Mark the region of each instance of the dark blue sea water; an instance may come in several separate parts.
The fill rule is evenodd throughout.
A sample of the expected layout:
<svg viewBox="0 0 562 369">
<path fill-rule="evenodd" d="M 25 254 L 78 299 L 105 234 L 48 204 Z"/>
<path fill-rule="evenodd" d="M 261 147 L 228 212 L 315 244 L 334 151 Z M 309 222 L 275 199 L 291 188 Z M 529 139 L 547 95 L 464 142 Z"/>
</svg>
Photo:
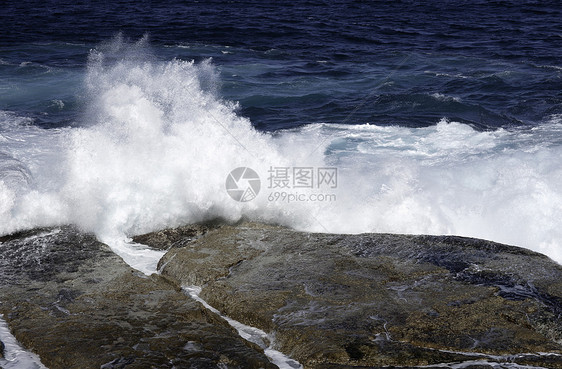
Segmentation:
<svg viewBox="0 0 562 369">
<path fill-rule="evenodd" d="M 1 3 L 0 26 L 0 233 L 44 225 L 75 223 L 108 241 L 166 226 L 218 217 L 233 221 L 243 218 L 279 223 L 306 230 L 338 232 L 389 232 L 455 234 L 485 238 L 532 248 L 562 261 L 562 4 L 558 1 L 227 1 L 184 2 L 174 1 L 8 1 Z M 279 199 L 300 190 L 266 188 L 280 168 L 338 168 L 339 183 L 333 189 L 337 202 L 280 203 Z M 239 203 L 230 198 L 224 188 L 228 172 L 237 167 L 251 167 L 260 175 L 262 192 L 254 201 Z"/>
<path fill-rule="evenodd" d="M 487 129 L 515 125 L 539 124 L 552 115 L 562 113 L 562 85 L 560 65 L 562 54 L 562 4 L 558 1 L 264 1 L 145 2 L 137 1 L 95 2 L 91 1 L 50 1 L 34 2 L 8 1 L 3 3 L 0 25 L 1 90 L 0 109 L 24 113 L 50 125 L 70 124 L 75 118 L 79 86 L 89 50 L 119 33 L 135 41 L 147 34 L 153 51 L 161 59 L 179 58 L 184 60 L 212 58 L 221 71 L 221 96 L 241 103 L 241 114 L 251 119 L 254 126 L 265 131 L 321 122 L 353 124 L 367 123 L 416 127 L 434 125 L 443 117 Z M 445 101 L 431 97 L 435 93 L 455 97 L 461 101 Z M 54 99 L 68 103 L 60 110 L 50 102 Z"/>
</svg>

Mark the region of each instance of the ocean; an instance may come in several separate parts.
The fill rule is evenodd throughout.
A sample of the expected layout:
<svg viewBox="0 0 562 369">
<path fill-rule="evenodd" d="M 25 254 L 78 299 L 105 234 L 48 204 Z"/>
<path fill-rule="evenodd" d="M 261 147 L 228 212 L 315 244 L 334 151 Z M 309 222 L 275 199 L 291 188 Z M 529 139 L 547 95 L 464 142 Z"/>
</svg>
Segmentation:
<svg viewBox="0 0 562 369">
<path fill-rule="evenodd" d="M 0 235 L 37 227 L 74 224 L 127 255 L 131 236 L 173 226 L 216 219 L 234 223 L 242 219 L 279 224 L 306 231 L 348 233 L 377 232 L 419 234 L 448 234 L 481 238 L 533 249 L 562 264 L 562 5 L 557 1 L 262 1 L 154 2 L 135 1 L 95 2 L 86 0 L 27 2 L 3 1 L 0 27 Z M 132 259 L 141 270 L 152 271 L 155 263 Z M 147 261 L 157 257 L 147 251 Z"/>
</svg>

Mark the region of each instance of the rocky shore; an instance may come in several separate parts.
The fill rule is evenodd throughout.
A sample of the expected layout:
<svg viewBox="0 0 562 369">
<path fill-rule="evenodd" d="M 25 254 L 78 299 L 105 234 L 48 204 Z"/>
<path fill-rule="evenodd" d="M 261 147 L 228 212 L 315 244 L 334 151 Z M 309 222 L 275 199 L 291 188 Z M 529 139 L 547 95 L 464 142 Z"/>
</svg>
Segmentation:
<svg viewBox="0 0 562 369">
<path fill-rule="evenodd" d="M 271 334 L 277 349 L 297 360 L 306 368 L 365 368 L 431 366 L 435 368 L 562 368 L 562 267 L 543 255 L 525 249 L 469 238 L 378 234 L 350 235 L 312 234 L 264 224 L 244 223 L 234 226 L 215 224 L 191 225 L 135 237 L 134 241 L 168 251 L 159 263 L 160 274 L 148 277 L 131 269 L 105 245 L 71 227 L 36 230 L 0 238 L 0 310 L 19 342 L 39 356 L 48 368 L 274 368 L 260 347 L 241 338 L 224 320 L 186 295 L 180 287 L 201 286 L 200 297 L 225 315 Z"/>
<path fill-rule="evenodd" d="M 244 340 L 225 321 L 185 295 L 177 285 L 162 276 L 155 275 L 148 277 L 130 268 L 105 245 L 100 243 L 91 235 L 83 234 L 69 226 L 58 229 L 36 230 L 0 239 L 0 269 L 2 274 L 0 282 L 0 312 L 8 323 L 14 335 L 23 346 L 39 355 L 43 364 L 50 368 L 213 368 L 222 367 L 259 368 L 274 368 L 259 347 Z"/>
</svg>

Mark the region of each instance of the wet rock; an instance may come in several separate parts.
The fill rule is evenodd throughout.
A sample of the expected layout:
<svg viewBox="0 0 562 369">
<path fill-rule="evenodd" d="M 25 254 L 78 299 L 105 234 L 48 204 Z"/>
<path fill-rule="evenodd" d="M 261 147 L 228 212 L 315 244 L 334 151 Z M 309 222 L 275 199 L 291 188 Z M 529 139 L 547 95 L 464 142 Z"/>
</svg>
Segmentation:
<svg viewBox="0 0 562 369">
<path fill-rule="evenodd" d="M 161 274 L 186 285 L 203 286 L 201 297 L 228 316 L 274 334 L 278 349 L 304 364 L 305 368 L 331 368 L 434 365 L 464 361 L 463 367 L 489 368 L 500 363 L 514 363 L 562 369 L 562 267 L 545 256 L 525 249 L 469 238 L 374 234 L 352 235 L 309 234 L 278 227 L 247 223 L 236 226 L 225 226 L 211 230 L 197 239 L 182 244 L 179 240 L 160 261 Z"/>
<path fill-rule="evenodd" d="M 149 245 L 153 248 L 161 250 L 167 250 L 173 246 L 180 247 L 200 237 L 209 231 L 220 227 L 222 225 L 218 221 L 214 222 L 205 223 L 180 226 L 180 227 L 166 229 L 142 235 L 135 236 L 132 238 L 134 242 Z"/>
<path fill-rule="evenodd" d="M 167 278 L 156 275 L 148 277 L 131 269 L 105 245 L 97 242 L 93 236 L 81 233 L 70 227 L 36 230 L 2 238 L 0 245 L 0 310 L 14 335 L 23 346 L 39 355 L 43 363 L 51 369 L 62 368 L 176 368 L 274 368 L 259 347 L 244 340 L 221 318 L 207 310 L 183 293 L 179 287 Z"/>
</svg>

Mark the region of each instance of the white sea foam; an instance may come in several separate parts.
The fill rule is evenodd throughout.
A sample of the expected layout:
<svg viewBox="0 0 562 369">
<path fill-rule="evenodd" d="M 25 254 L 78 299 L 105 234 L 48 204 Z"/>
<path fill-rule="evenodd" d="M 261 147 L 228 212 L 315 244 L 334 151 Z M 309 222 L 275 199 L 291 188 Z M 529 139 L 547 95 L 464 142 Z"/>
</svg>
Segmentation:
<svg viewBox="0 0 562 369">
<path fill-rule="evenodd" d="M 461 102 L 461 100 L 459 97 L 455 97 L 446 95 L 439 93 L 434 93 L 429 96 L 431 96 L 436 99 L 440 101 L 448 102 L 453 101 L 457 102 Z"/>
<path fill-rule="evenodd" d="M 117 39 L 91 53 L 85 84 L 88 107 L 83 117 L 83 128 L 43 131 L 8 113 L 0 116 L 0 152 L 11 171 L 0 166 L 0 234 L 23 228 L 71 223 L 93 232 L 116 248 L 126 243 L 129 236 L 161 228 L 219 217 L 232 222 L 244 217 L 254 220 L 279 223 L 304 230 L 352 233 L 379 232 L 450 234 L 478 237 L 526 247 L 546 254 L 562 263 L 562 121 L 559 115 L 537 128 L 478 132 L 466 125 L 444 120 L 429 128 L 417 128 L 316 124 L 269 135 L 255 131 L 248 120 L 236 115 L 236 105 L 217 98 L 217 74 L 210 61 L 198 64 L 177 60 L 162 62 L 147 54 L 145 40 L 132 45 Z M 338 167 L 338 188 L 295 189 L 269 188 L 270 167 L 283 168 L 306 167 Z M 225 181 L 230 170 L 242 166 L 253 168 L 261 178 L 261 191 L 254 200 L 242 203 L 234 201 L 225 190 Z M 288 195 L 333 194 L 336 201 L 282 201 L 270 195 L 282 192 Z M 143 259 L 143 268 L 154 268 Z"/>
<path fill-rule="evenodd" d="M 273 336 L 258 328 L 246 325 L 224 315 L 219 311 L 210 305 L 199 296 L 202 288 L 195 286 L 185 286 L 183 288 L 184 292 L 194 299 L 202 304 L 206 308 L 225 319 L 232 327 L 236 329 L 239 335 L 246 340 L 259 346 L 263 349 L 265 354 L 273 364 L 277 365 L 279 369 L 302 369 L 303 367 L 300 363 L 279 351 L 274 348 L 275 344 Z"/>
<path fill-rule="evenodd" d="M 562 216 L 562 165 L 559 159 L 562 155 L 562 127 L 559 117 L 553 117 L 552 121 L 534 129 L 510 131 L 478 132 L 463 124 L 443 121 L 433 127 L 414 129 L 397 127 L 317 125 L 307 127 L 305 131 L 291 134 L 329 138 L 330 143 L 326 148 L 327 158 L 340 168 L 341 183 L 335 216 L 321 213 L 316 217 L 329 231 L 344 232 L 360 232 L 369 231 L 406 233 L 453 234 L 483 238 L 526 247 L 547 254 L 558 262 L 562 262 L 562 234 L 560 220 Z"/>
<path fill-rule="evenodd" d="M 41 362 L 39 357 L 33 353 L 25 350 L 11 333 L 7 324 L 3 319 L 3 315 L 0 315 L 0 340 L 5 344 L 4 354 L 4 358 L 0 358 L 0 367 L 4 369 L 47 369 Z"/>
</svg>

